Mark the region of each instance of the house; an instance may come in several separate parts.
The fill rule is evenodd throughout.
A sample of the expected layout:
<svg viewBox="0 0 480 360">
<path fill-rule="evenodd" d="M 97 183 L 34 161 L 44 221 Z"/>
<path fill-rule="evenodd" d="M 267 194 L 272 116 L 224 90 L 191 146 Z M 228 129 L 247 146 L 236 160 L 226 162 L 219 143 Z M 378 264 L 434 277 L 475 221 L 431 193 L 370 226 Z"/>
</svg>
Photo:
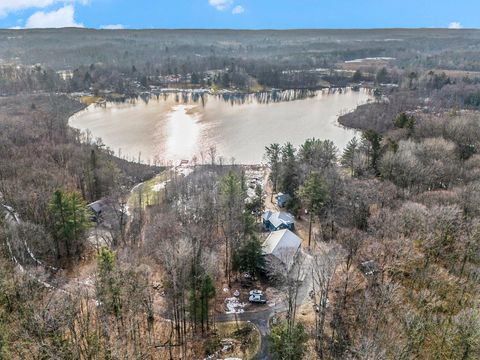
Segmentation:
<svg viewBox="0 0 480 360">
<path fill-rule="evenodd" d="M 262 217 L 263 224 L 265 229 L 269 231 L 275 231 L 283 229 L 288 229 L 292 231 L 294 230 L 294 216 L 287 212 L 279 212 L 265 211 Z"/>
<path fill-rule="evenodd" d="M 95 222 L 99 222 L 101 220 L 102 214 L 106 206 L 106 204 L 104 200 L 98 200 L 94 202 L 89 204 L 88 203 L 88 208 L 91 212 L 92 214 L 91 220 Z"/>
<path fill-rule="evenodd" d="M 277 202 L 277 206 L 281 207 L 281 208 L 285 207 L 287 203 L 290 199 L 291 198 L 290 195 L 282 193 L 278 193 L 275 197 Z"/>
<path fill-rule="evenodd" d="M 288 229 L 285 229 L 277 231 L 271 232 L 262 245 L 263 252 L 267 265 L 270 269 L 274 269 L 277 267 L 283 267 L 288 273 L 294 263 L 301 245 L 301 239 Z"/>
</svg>

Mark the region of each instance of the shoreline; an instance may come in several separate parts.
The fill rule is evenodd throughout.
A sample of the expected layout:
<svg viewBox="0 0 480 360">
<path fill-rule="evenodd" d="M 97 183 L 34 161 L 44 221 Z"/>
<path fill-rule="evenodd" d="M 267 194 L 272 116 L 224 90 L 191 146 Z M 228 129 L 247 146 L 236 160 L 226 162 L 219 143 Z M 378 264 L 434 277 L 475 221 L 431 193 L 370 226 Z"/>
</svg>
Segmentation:
<svg viewBox="0 0 480 360">
<path fill-rule="evenodd" d="M 74 93 L 67 93 L 66 95 L 75 99 L 82 98 L 89 98 L 93 101 L 86 104 L 89 105 L 95 103 L 99 104 L 125 102 L 131 100 L 146 99 L 168 95 L 189 95 L 195 97 L 209 96 L 222 97 L 226 100 L 252 96 L 256 97 L 269 96 L 275 97 L 282 94 L 292 93 L 299 96 L 292 99 L 280 98 L 275 98 L 274 102 L 293 101 L 316 96 L 320 92 L 325 92 L 332 93 L 348 91 L 366 91 L 370 92 L 374 91 L 374 87 L 369 84 L 358 84 L 349 86 L 321 86 L 310 88 L 297 88 L 279 89 L 273 88 L 268 90 L 254 91 L 248 91 L 229 89 L 214 90 L 207 88 L 177 88 L 153 87 L 149 90 L 142 91 L 134 94 L 122 94 L 111 92 L 100 93 L 96 95 L 92 93 L 82 92 Z"/>
<path fill-rule="evenodd" d="M 315 92 L 313 96 L 297 98 L 297 97 L 286 100 L 281 99 L 276 101 L 260 101 L 255 95 L 250 95 L 238 102 L 234 102 L 219 96 L 214 96 L 218 101 L 222 100 L 228 103 L 232 106 L 239 105 L 247 105 L 252 103 L 265 104 L 273 103 L 277 104 L 293 102 L 300 100 L 312 99 L 323 94 L 331 95 L 340 94 L 356 91 L 349 87 L 342 88 L 340 92 L 336 89 L 325 89 Z M 72 125 L 72 120 L 77 120 L 76 117 L 91 106 L 94 110 L 97 107 L 115 106 L 124 103 L 135 107 L 138 100 L 143 100 L 144 104 L 141 106 L 148 106 L 149 101 L 162 101 L 162 96 L 156 96 L 145 99 L 130 99 L 124 102 L 112 101 L 104 101 L 100 103 L 96 103 L 88 104 L 82 103 L 82 108 L 72 113 L 67 119 L 68 127 L 84 135 L 87 129 L 80 126 L 76 127 Z M 344 125 L 338 120 L 345 115 L 354 112 L 359 106 L 370 103 L 373 99 L 370 88 L 360 88 L 357 92 L 364 91 L 366 95 L 366 99 L 350 108 L 339 109 L 335 115 L 335 119 L 331 124 L 336 127 L 349 131 L 358 131 L 358 129 L 352 128 Z M 195 106 L 202 106 L 202 99 L 180 96 L 186 93 L 192 95 L 192 91 L 175 92 L 170 89 L 168 93 L 164 93 L 165 101 L 173 101 L 178 105 L 190 103 Z M 136 149 L 123 153 L 123 149 L 130 147 L 128 146 L 122 146 L 111 142 L 105 144 L 112 152 L 114 157 L 126 161 L 134 163 L 139 163 L 135 158 L 137 153 Z M 192 159 L 179 157 L 172 160 L 152 160 L 151 155 L 140 160 L 140 164 L 155 166 L 161 165 L 164 166 L 171 166 L 182 161 L 193 165 Z M 264 162 L 260 159 L 259 161 L 250 162 L 236 161 L 236 164 L 244 166 L 261 166 Z M 334 140 L 335 136 L 330 136 L 326 135 L 325 139 L 331 139 L 341 150 L 342 144 Z M 94 131 L 91 131 L 92 138 L 102 137 L 104 136 L 97 136 Z M 144 155 L 150 153 L 146 151 L 140 151 Z M 81 103 L 78 96 L 74 99 Z M 223 156 L 224 163 L 228 157 Z M 178 98 L 171 97 L 179 94 Z M 170 96 L 169 100 L 166 96 Z"/>
</svg>

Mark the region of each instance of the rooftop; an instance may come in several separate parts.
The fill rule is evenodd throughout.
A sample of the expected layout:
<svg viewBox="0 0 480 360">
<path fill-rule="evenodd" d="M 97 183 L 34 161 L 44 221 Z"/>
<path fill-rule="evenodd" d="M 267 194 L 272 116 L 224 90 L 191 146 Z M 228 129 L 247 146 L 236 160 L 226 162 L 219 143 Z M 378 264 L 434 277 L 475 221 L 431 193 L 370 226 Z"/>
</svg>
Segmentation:
<svg viewBox="0 0 480 360">
<path fill-rule="evenodd" d="M 263 217 L 262 215 L 263 220 L 268 221 L 276 228 L 283 224 L 288 225 L 293 224 L 294 222 L 294 216 L 291 214 L 287 212 L 273 212 L 268 210 L 264 212 Z"/>
<path fill-rule="evenodd" d="M 285 262 L 285 256 L 290 256 L 297 251 L 301 244 L 301 239 L 296 235 L 288 229 L 271 232 L 263 244 L 263 250 L 265 255 L 271 254 L 275 256 L 281 260 Z"/>
</svg>

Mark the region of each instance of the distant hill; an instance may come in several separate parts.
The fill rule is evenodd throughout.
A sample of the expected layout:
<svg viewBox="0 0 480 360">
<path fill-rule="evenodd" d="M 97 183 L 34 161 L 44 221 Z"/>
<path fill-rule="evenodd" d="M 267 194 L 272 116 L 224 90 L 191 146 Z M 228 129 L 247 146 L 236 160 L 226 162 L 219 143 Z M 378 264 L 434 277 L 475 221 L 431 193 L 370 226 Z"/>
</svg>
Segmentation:
<svg viewBox="0 0 480 360">
<path fill-rule="evenodd" d="M 288 67 L 312 68 L 332 65 L 338 62 L 367 57 L 394 57 L 398 66 L 417 66 L 469 70 L 480 70 L 480 30 L 416 29 L 348 30 L 208 30 L 99 30 L 66 28 L 62 29 L 0 30 L 0 63 L 17 63 L 31 65 L 39 63 L 57 70 L 70 69 L 94 63 L 101 63 L 122 66 L 148 66 L 154 64 L 171 62 L 172 66 L 180 67 L 184 64 L 194 64 L 201 70 L 228 65 L 230 58 L 241 59 L 247 67 L 252 60 Z"/>
</svg>

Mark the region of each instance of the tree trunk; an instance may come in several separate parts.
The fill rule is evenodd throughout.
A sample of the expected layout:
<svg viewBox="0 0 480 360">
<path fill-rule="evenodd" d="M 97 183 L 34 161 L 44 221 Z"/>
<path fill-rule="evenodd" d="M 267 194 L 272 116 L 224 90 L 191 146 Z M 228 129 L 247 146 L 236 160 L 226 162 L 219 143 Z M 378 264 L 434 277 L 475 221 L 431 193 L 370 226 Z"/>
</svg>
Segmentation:
<svg viewBox="0 0 480 360">
<path fill-rule="evenodd" d="M 308 245 L 309 249 L 311 246 L 311 240 L 312 226 L 313 218 L 313 214 L 314 213 L 310 212 L 309 217 L 309 228 Z"/>
</svg>

